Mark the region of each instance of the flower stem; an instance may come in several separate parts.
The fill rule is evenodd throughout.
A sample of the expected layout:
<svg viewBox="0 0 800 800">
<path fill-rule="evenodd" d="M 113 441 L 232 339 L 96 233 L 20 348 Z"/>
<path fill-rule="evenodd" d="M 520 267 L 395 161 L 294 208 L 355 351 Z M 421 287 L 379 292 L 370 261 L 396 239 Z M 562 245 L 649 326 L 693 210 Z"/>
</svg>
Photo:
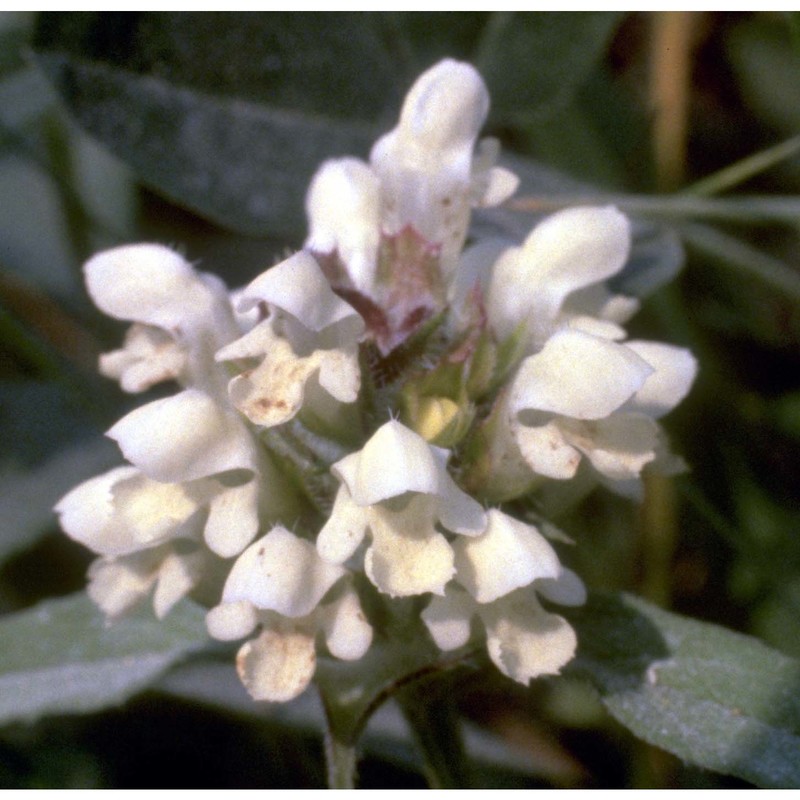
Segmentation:
<svg viewBox="0 0 800 800">
<path fill-rule="evenodd" d="M 356 754 L 354 746 L 339 739 L 333 730 L 329 727 L 326 731 L 324 741 L 327 772 L 328 789 L 355 789 L 356 763 Z"/>
<path fill-rule="evenodd" d="M 424 771 L 430 787 L 435 789 L 468 788 L 471 783 L 468 772 L 466 755 L 463 744 L 457 712 L 446 685 L 438 684 L 428 681 L 418 681 L 409 685 L 397 694 L 398 701 L 424 759 Z"/>
</svg>

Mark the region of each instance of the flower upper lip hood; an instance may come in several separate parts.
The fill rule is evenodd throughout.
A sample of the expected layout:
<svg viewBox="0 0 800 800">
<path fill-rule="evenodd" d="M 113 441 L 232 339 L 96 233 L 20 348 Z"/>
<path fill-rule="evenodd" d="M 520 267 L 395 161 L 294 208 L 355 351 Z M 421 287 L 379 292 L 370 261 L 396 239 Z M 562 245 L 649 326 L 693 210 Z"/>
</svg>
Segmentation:
<svg viewBox="0 0 800 800">
<path fill-rule="evenodd" d="M 374 434 L 361 451 L 347 456 L 332 466 L 332 470 L 347 487 L 355 505 L 367 507 L 412 491 L 442 498 L 442 523 L 458 533 L 475 534 L 484 529 L 486 522 L 485 513 L 480 505 L 459 489 L 446 469 L 448 451 L 428 444 L 418 435 L 394 419 L 385 424 Z"/>
<path fill-rule="evenodd" d="M 173 374 L 168 370 L 163 377 L 175 377 L 181 384 L 195 386 L 217 395 L 224 393 L 225 377 L 222 371 L 213 369 L 213 352 L 239 335 L 238 329 L 224 284 L 215 276 L 198 272 L 179 254 L 163 245 L 145 243 L 117 247 L 100 253 L 89 260 L 84 267 L 87 288 L 92 299 L 101 310 L 114 318 L 155 327 L 173 339 L 185 358 L 184 374 Z"/>
<path fill-rule="evenodd" d="M 490 324 L 501 339 L 510 336 L 520 324 L 525 324 L 531 342 L 529 351 L 542 346 L 552 332 L 562 324 L 566 305 L 570 295 L 600 282 L 618 273 L 627 261 L 631 245 L 630 222 L 613 206 L 603 207 L 576 207 L 557 212 L 538 224 L 520 247 L 509 248 L 502 253 L 493 266 L 488 288 L 487 309 Z"/>
<path fill-rule="evenodd" d="M 419 323 L 444 307 L 468 230 L 471 207 L 495 205 L 510 197 L 519 182 L 511 172 L 494 165 L 500 147 L 490 139 L 478 144 L 478 135 L 489 108 L 489 94 L 481 77 L 472 65 L 447 59 L 430 68 L 410 88 L 396 127 L 378 140 L 372 148 L 369 165 L 349 157 L 325 162 L 313 178 L 306 200 L 310 230 L 305 246 L 320 256 L 333 287 L 363 313 L 370 333 L 384 354 L 403 342 Z"/>
<path fill-rule="evenodd" d="M 489 94 L 482 79 L 475 69 L 466 63 L 445 59 L 424 73 L 414 84 L 405 99 L 397 127 L 376 142 L 370 154 L 370 161 L 382 177 L 395 171 L 417 172 L 429 175 L 438 174 L 446 181 L 447 177 L 461 181 L 469 177 L 475 141 L 489 111 Z"/>
</svg>

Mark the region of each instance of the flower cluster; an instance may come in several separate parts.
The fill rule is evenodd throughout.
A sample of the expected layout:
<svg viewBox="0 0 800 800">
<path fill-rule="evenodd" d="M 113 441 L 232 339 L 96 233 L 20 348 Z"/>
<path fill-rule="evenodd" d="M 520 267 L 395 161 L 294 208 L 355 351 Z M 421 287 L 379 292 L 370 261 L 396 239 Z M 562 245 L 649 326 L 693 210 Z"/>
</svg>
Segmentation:
<svg viewBox="0 0 800 800">
<path fill-rule="evenodd" d="M 586 589 L 538 528 L 499 509 L 500 504 L 529 497 L 552 481 L 584 480 L 636 497 L 644 470 L 678 470 L 657 420 L 686 396 L 697 369 L 691 353 L 665 344 L 628 340 L 624 325 L 637 308 L 636 299 L 611 293 L 604 282 L 621 271 L 630 253 L 629 221 L 613 207 L 569 209 L 544 219 L 519 246 L 484 240 L 465 247 L 472 208 L 500 204 L 517 188 L 516 176 L 496 165 L 497 144 L 477 139 L 488 110 L 488 93 L 476 70 L 447 59 L 420 76 L 405 100 L 397 127 L 374 144 L 368 163 L 350 157 L 323 163 L 307 191 L 309 233 L 305 248 L 234 293 L 166 247 L 152 244 L 125 246 L 94 256 L 84 267 L 89 294 L 103 312 L 132 324 L 121 349 L 102 356 L 99 368 L 129 392 L 141 392 L 162 381 L 175 381 L 181 391 L 133 410 L 108 431 L 129 463 L 74 488 L 56 507 L 66 533 L 99 554 L 89 573 L 89 594 L 110 619 L 150 595 L 159 618 L 187 594 L 208 606 L 207 629 L 216 640 L 243 640 L 236 663 L 243 683 L 255 700 L 287 701 L 312 681 L 318 655 L 356 661 L 366 653 L 399 598 L 422 597 L 421 628 L 441 650 L 453 650 L 483 636 L 489 656 L 503 673 L 521 683 L 558 671 L 575 655 L 576 637 L 567 621 L 541 604 L 581 605 Z"/>
</svg>

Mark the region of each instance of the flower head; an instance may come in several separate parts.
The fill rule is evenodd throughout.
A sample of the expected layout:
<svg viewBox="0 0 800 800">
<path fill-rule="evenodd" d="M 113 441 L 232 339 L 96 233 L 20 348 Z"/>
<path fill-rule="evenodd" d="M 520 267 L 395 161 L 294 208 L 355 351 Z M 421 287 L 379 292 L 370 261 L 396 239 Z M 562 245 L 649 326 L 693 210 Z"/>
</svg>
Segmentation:
<svg viewBox="0 0 800 800">
<path fill-rule="evenodd" d="M 371 648 L 372 639 L 412 628 L 412 639 L 450 651 L 480 636 L 500 672 L 521 683 L 560 671 L 576 652 L 576 635 L 568 622 L 543 604 L 580 605 L 587 591 L 538 528 L 526 521 L 539 488 L 585 479 L 635 496 L 644 469 L 674 469 L 658 420 L 686 395 L 697 371 L 695 359 L 683 348 L 627 338 L 624 326 L 639 304 L 605 285 L 622 271 L 631 250 L 630 221 L 614 207 L 568 208 L 540 222 L 521 244 L 480 240 L 464 251 L 472 208 L 499 204 L 515 190 L 517 179 L 497 164 L 498 143 L 477 140 L 490 106 L 486 86 L 473 66 L 447 59 L 427 70 L 410 88 L 396 126 L 375 143 L 368 162 L 344 157 L 323 162 L 306 194 L 310 230 L 304 248 L 233 293 L 165 246 L 148 244 L 119 247 L 91 258 L 85 268 L 88 291 L 100 309 L 132 324 L 121 347 L 101 357 L 100 370 L 137 394 L 170 379 L 179 389 L 130 411 L 108 430 L 128 463 L 77 486 L 55 506 L 65 532 L 98 554 L 89 572 L 89 595 L 113 619 L 150 594 L 158 618 L 188 594 L 207 605 L 207 631 L 218 641 L 243 640 L 236 661 L 241 681 L 255 700 L 290 701 L 312 681 L 319 659 L 358 660 Z"/>
</svg>

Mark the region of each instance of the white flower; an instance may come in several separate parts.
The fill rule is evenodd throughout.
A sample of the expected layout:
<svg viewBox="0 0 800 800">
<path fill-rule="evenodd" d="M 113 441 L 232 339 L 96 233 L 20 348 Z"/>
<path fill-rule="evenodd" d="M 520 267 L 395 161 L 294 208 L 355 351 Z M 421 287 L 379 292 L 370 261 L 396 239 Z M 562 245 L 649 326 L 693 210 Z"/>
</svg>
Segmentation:
<svg viewBox="0 0 800 800">
<path fill-rule="evenodd" d="M 585 600 L 585 589 L 575 574 L 562 567 L 554 550 L 537 530 L 496 510 L 491 510 L 486 531 L 476 538 L 455 542 L 457 573 L 455 582 L 468 591 L 451 584 L 444 597 L 435 597 L 421 615 L 437 645 L 445 651 L 464 646 L 470 638 L 472 617 L 477 615 L 485 626 L 489 656 L 501 671 L 518 682 L 525 683 L 540 675 L 557 673 L 574 656 L 576 641 L 574 631 L 562 617 L 544 611 L 538 600 L 537 592 L 555 602 L 567 605 L 581 605 Z"/>
<path fill-rule="evenodd" d="M 158 244 L 136 244 L 122 246 L 96 254 L 84 266 L 87 288 L 92 299 L 103 312 L 117 319 L 136 323 L 126 339 L 124 348 L 101 358 L 101 371 L 111 377 L 119 378 L 127 391 L 140 391 L 163 379 L 174 378 L 185 386 L 193 386 L 214 394 L 224 387 L 224 372 L 213 369 L 213 352 L 239 334 L 225 287 L 215 276 L 198 272 L 178 253 Z"/>
<path fill-rule="evenodd" d="M 573 207 L 551 215 L 536 226 L 521 246 L 505 250 L 493 265 L 488 287 L 487 308 L 489 323 L 500 339 L 511 336 L 524 324 L 529 353 L 539 349 L 555 330 L 568 324 L 608 338 L 624 338 L 624 332 L 617 323 L 625 321 L 636 308 L 635 300 L 610 295 L 600 283 L 621 270 L 628 258 L 631 244 L 630 223 L 615 207 Z"/>
<path fill-rule="evenodd" d="M 218 361 L 262 359 L 255 368 L 244 371 L 230 382 L 229 391 L 232 403 L 255 424 L 270 427 L 286 422 L 295 416 L 303 405 L 308 382 L 314 379 L 325 392 L 340 403 L 352 403 L 357 399 L 360 383 L 358 359 L 358 341 L 364 329 L 363 321 L 356 311 L 334 294 L 314 258 L 306 252 L 300 252 L 258 277 L 243 291 L 239 307 L 244 311 L 265 303 L 271 315 L 238 340 L 221 349 L 216 356 Z"/>
<path fill-rule="evenodd" d="M 156 586 L 154 601 L 157 616 L 161 617 L 199 582 L 204 559 L 199 546 L 203 528 L 202 506 L 211 492 L 210 485 L 163 484 L 151 480 L 133 467 L 120 467 L 81 484 L 60 500 L 56 507 L 62 527 L 69 536 L 102 556 L 90 569 L 89 595 L 110 618 L 119 616 L 148 594 Z"/>
<path fill-rule="evenodd" d="M 475 143 L 489 109 L 488 91 L 478 72 L 469 64 L 446 59 L 419 76 L 406 97 L 397 127 L 374 144 L 370 157 L 372 167 L 380 179 L 384 208 L 384 229 L 389 233 L 397 233 L 410 224 L 424 239 L 442 246 L 441 262 L 444 275 L 449 276 L 454 269 L 467 233 L 471 205 L 495 205 L 510 197 L 519 182 L 510 172 L 493 166 L 498 150 L 495 142 L 484 144 L 476 158 Z"/>
<path fill-rule="evenodd" d="M 201 581 L 209 566 L 210 554 L 187 540 L 182 539 L 123 556 L 96 559 L 90 566 L 88 574 L 89 582 L 87 589 L 90 597 L 110 620 L 121 616 L 137 604 L 153 590 L 153 606 L 157 618 L 162 619 L 178 601 L 191 592 Z"/>
<path fill-rule="evenodd" d="M 241 680 L 254 699 L 285 702 L 299 695 L 311 681 L 316 667 L 315 636 L 322 630 L 329 651 L 336 657 L 346 660 L 356 660 L 366 652 L 372 640 L 372 629 L 364 617 L 357 595 L 346 580 L 347 569 L 321 561 L 313 545 L 281 527 L 277 527 L 242 553 L 232 568 L 224 588 L 221 604 L 207 614 L 207 624 L 210 634 L 216 639 L 233 640 L 249 636 L 260 624 L 262 633 L 241 647 L 237 657 L 237 666 Z M 337 582 L 340 586 L 327 600 L 323 600 Z"/>
<path fill-rule="evenodd" d="M 385 354 L 401 343 L 423 320 L 444 308 L 467 231 L 472 207 L 499 204 L 514 192 L 519 181 L 508 170 L 493 166 L 499 149 L 495 141 L 485 140 L 476 147 L 478 133 L 488 111 L 488 92 L 478 73 L 471 65 L 446 59 L 422 74 L 408 93 L 396 128 L 379 139 L 372 149 L 369 165 L 351 158 L 326 161 L 314 177 L 306 201 L 310 231 L 306 246 L 318 256 L 334 289 L 358 310 L 367 322 L 367 330 Z"/>
<path fill-rule="evenodd" d="M 91 567 L 89 594 L 110 617 L 118 616 L 154 589 L 154 606 L 159 617 L 198 585 L 217 557 L 228 558 L 239 553 L 257 534 L 261 524 L 291 514 L 290 495 L 283 480 L 245 422 L 228 402 L 226 370 L 214 361 L 214 351 L 240 334 L 226 290 L 217 278 L 197 273 L 179 254 L 159 245 L 144 244 L 120 247 L 94 256 L 85 266 L 88 291 L 99 307 L 113 317 L 133 322 L 123 348 L 101 358 L 101 370 L 119 378 L 125 390 L 141 391 L 164 379 L 175 379 L 184 389 L 177 394 L 145 404 L 124 416 L 108 431 L 130 463 L 79 485 L 56 505 L 64 532 L 102 557 Z"/>
<path fill-rule="evenodd" d="M 617 343 L 577 330 L 568 329 L 555 333 L 539 352 L 523 361 L 512 383 L 507 402 L 509 428 L 523 459 L 535 474 L 565 480 L 574 476 L 582 457 L 586 457 L 598 473 L 611 482 L 638 479 L 643 467 L 655 459 L 661 442 L 660 428 L 654 420 L 668 411 L 686 395 L 696 373 L 696 362 L 687 350 L 648 342 Z"/>
<path fill-rule="evenodd" d="M 405 596 L 431 592 L 441 594 L 455 571 L 453 550 L 446 537 L 436 529 L 437 522 L 449 531 L 470 536 L 479 534 L 486 527 L 486 514 L 478 503 L 459 489 L 446 469 L 448 451 L 433 446 L 397 421 L 390 421 L 381 427 L 360 451 L 345 457 L 332 466 L 332 470 L 341 483 L 330 518 L 318 535 L 317 547 L 322 558 L 332 563 L 343 563 L 354 554 L 369 530 L 372 542 L 365 555 L 364 571 L 380 591 L 391 596 Z"/>
</svg>

